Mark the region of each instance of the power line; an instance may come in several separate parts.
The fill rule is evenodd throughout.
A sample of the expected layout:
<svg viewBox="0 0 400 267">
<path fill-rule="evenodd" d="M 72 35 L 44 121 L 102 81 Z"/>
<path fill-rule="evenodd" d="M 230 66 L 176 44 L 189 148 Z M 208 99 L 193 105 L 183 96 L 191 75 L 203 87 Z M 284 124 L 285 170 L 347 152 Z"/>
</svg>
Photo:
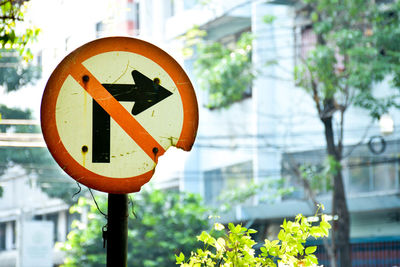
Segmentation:
<svg viewBox="0 0 400 267">
<path fill-rule="evenodd" d="M 0 125 L 38 125 L 36 126 L 40 125 L 40 122 L 37 120 L 18 119 L 0 119 Z"/>
</svg>

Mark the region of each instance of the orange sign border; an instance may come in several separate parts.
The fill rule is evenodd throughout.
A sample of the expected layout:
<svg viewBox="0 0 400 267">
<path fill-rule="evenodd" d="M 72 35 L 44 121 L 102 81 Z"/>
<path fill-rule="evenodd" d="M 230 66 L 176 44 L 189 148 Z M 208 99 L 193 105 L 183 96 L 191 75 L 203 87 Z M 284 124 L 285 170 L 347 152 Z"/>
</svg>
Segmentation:
<svg viewBox="0 0 400 267">
<path fill-rule="evenodd" d="M 148 182 L 154 174 L 154 169 L 143 174 L 136 176 L 125 178 L 111 178 L 97 174 L 85 168 L 74 159 L 72 157 L 62 143 L 57 128 L 55 114 L 56 103 L 59 95 L 60 90 L 66 78 L 76 69 L 81 69 L 82 62 L 89 58 L 102 53 L 114 51 L 122 51 L 135 53 L 143 56 L 153 61 L 166 71 L 176 85 L 181 97 L 183 108 L 183 124 L 181 134 L 175 146 L 189 152 L 195 141 L 198 125 L 198 106 L 194 89 L 187 75 L 180 65 L 171 56 L 161 49 L 154 45 L 145 41 L 139 39 L 128 37 L 107 37 L 90 42 L 78 48 L 65 57 L 52 73 L 47 83 L 43 94 L 41 106 L 41 125 L 44 138 L 50 152 L 61 168 L 75 180 L 91 188 L 101 191 L 116 194 L 122 194 L 136 192 L 140 191 L 141 186 Z M 161 151 L 155 155 L 154 161 L 158 163 L 158 157 L 162 155 L 164 151 Z"/>
</svg>

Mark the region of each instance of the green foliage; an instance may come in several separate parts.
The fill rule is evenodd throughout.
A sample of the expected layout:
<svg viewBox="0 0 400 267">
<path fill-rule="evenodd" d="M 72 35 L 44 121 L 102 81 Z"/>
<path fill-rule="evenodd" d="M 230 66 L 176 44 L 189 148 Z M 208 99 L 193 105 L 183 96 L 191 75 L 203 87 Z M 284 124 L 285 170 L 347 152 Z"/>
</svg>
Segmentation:
<svg viewBox="0 0 400 267">
<path fill-rule="evenodd" d="M 197 57 L 194 65 L 196 74 L 201 88 L 209 93 L 209 97 L 207 107 L 211 109 L 228 107 L 233 103 L 242 100 L 250 90 L 251 84 L 254 77 L 251 61 L 252 42 L 253 36 L 249 33 L 243 33 L 239 39 L 233 47 L 228 47 L 218 42 L 212 42 L 208 43 L 204 42 L 205 32 L 196 27 L 185 35 L 185 39 L 186 47 L 183 54 L 189 55 L 193 55 L 193 46 L 195 46 L 197 53 Z"/>
<path fill-rule="evenodd" d="M 77 187 L 71 178 L 66 176 L 56 164 L 46 148 L 28 147 L 0 147 L 0 176 L 4 174 L 7 169 L 12 166 L 18 165 L 24 169 L 28 175 L 32 175 L 36 177 L 39 185 L 43 192 L 47 193 L 48 196 L 61 199 L 70 204 L 74 203 L 72 197 Z"/>
<path fill-rule="evenodd" d="M 276 16 L 270 15 L 268 15 L 268 14 L 263 17 L 263 22 L 267 24 L 271 24 L 272 23 L 276 20 Z"/>
<path fill-rule="evenodd" d="M 264 243 L 260 248 L 260 253 L 256 253 L 255 247 L 256 243 L 250 236 L 258 231 L 246 228 L 241 225 L 228 224 L 228 230 L 226 233 L 223 225 L 216 223 L 210 233 L 203 232 L 196 238 L 204 244 L 204 248 L 195 250 L 191 252 L 190 257 L 186 258 L 184 252 L 176 256 L 176 263 L 183 267 L 218 266 L 278 266 L 278 264 L 285 264 L 288 266 L 317 266 L 318 260 L 314 254 L 317 248 L 316 246 L 310 246 L 306 247 L 306 241 L 312 237 L 316 239 L 327 237 L 331 228 L 326 215 L 320 215 L 321 222 L 317 224 L 310 222 L 303 215 L 298 214 L 293 222 L 284 220 L 276 241 L 265 239 Z"/>
<path fill-rule="evenodd" d="M 201 30 L 199 26 L 195 25 L 192 29 L 188 30 L 185 35 L 179 38 L 181 40 L 184 42 L 184 47 L 182 51 L 183 55 L 187 58 L 193 57 L 194 53 L 194 47 L 197 47 L 202 42 L 204 37 L 207 35 L 206 31 L 202 30 Z"/>
<path fill-rule="evenodd" d="M 30 25 L 26 22 L 23 23 L 28 1 L 5 0 L 0 2 L 0 85 L 4 87 L 7 92 L 16 90 L 40 77 L 41 70 L 37 67 L 33 66 L 27 62 L 33 57 L 27 45 L 36 39 L 40 30 Z M 4 173 L 7 168 L 17 164 L 25 168 L 28 173 L 37 172 L 39 175 L 38 167 L 41 165 L 48 165 L 50 161 L 54 164 L 50 158 L 47 150 L 40 148 L 20 148 L 2 147 L 0 150 L 0 176 Z M 9 108 L 4 105 L 0 105 L 0 118 L 11 119 L 31 119 L 31 112 L 28 110 L 22 110 L 15 108 Z M 34 126 L 18 126 L 0 125 L 0 132 L 11 131 L 21 133 L 41 132 L 39 128 Z M 49 170 L 44 173 L 48 174 Z"/>
<path fill-rule="evenodd" d="M 28 147 L 0 147 L 0 176 L 4 174 L 8 168 L 18 165 L 24 169 L 27 174 L 36 177 L 38 184 L 42 190 L 42 191 L 46 193 L 51 197 L 63 199 L 67 203 L 73 204 L 74 200 L 72 199 L 73 193 L 77 191 L 77 187 L 71 178 L 66 176 L 56 164 L 46 148 Z"/>
<path fill-rule="evenodd" d="M 36 152 L 40 158 L 40 161 L 35 163 L 35 172 L 37 176 L 37 181 L 40 187 L 42 192 L 46 193 L 49 197 L 62 199 L 66 203 L 71 205 L 76 203 L 76 199 L 73 197 L 76 192 L 80 190 L 79 188 L 72 178 L 65 174 L 60 167 L 56 164 L 54 160 L 51 156 L 46 148 L 37 148 Z"/>
<path fill-rule="evenodd" d="M 33 56 L 30 50 L 27 46 L 31 42 L 35 41 L 39 33 L 39 29 L 29 25 L 26 21 L 23 23 L 28 1 L 5 0 L 0 3 L 0 79 L 0 85 L 4 86 L 7 92 L 16 90 L 40 77 L 41 72 L 40 68 L 27 63 Z"/>
<path fill-rule="evenodd" d="M 29 110 L 22 110 L 18 108 L 12 108 L 5 106 L 7 105 L 0 104 L 0 120 L 3 119 L 30 119 L 31 117 L 31 111 Z M 20 127 L 15 126 L 5 125 L 0 125 L 0 132 L 5 132 L 9 130 L 20 132 L 27 132 L 31 130 L 36 132 L 38 130 L 31 126 L 28 126 L 28 128 L 19 126 Z M 14 129 L 9 129 L 12 128 Z"/>
<path fill-rule="evenodd" d="M 29 49 L 26 48 L 27 44 L 35 40 L 40 30 L 32 26 L 24 27 L 21 23 L 24 19 L 24 14 L 26 11 L 28 1 L 23 0 L 19 1 L 13 0 L 5 0 L 0 3 L 0 18 L 1 22 L 0 33 L 0 49 L 11 49 L 19 51 L 25 60 L 31 59 L 32 55 Z"/>
<path fill-rule="evenodd" d="M 14 50 L 10 50 L 2 49 L 0 52 L 0 83 L 6 90 L 8 92 L 17 90 L 23 86 L 33 82 L 38 79 L 41 75 L 41 68 L 30 63 L 24 62 L 22 56 L 18 55 L 18 52 Z"/>
<path fill-rule="evenodd" d="M 373 118 L 378 118 L 392 107 L 399 107 L 400 70 L 399 66 L 400 58 L 400 46 L 396 45 L 400 42 L 400 31 L 398 27 L 400 20 L 400 1 L 391 1 L 385 4 L 369 3 L 359 0 L 345 0 L 341 1 L 333 0 L 307 0 L 303 2 L 309 6 L 301 15 L 309 18 L 313 23 L 313 30 L 318 40 L 314 50 L 304 59 L 303 63 L 295 69 L 297 83 L 312 95 L 321 117 L 330 116 L 332 111 L 331 103 L 335 104 L 333 110 L 343 110 L 352 105 L 358 106 L 368 110 Z M 394 88 L 389 94 L 378 97 L 373 90 L 377 83 L 382 81 L 387 77 L 391 77 Z M 330 109 L 331 113 L 325 113 Z"/>
<path fill-rule="evenodd" d="M 331 156 L 328 156 L 324 163 L 320 165 L 307 164 L 303 164 L 299 169 L 301 178 L 307 180 L 311 188 L 315 194 L 325 193 L 332 191 L 333 187 L 333 178 L 341 169 L 341 164 Z"/>
<path fill-rule="evenodd" d="M 281 178 L 282 179 L 266 179 L 263 181 L 252 181 L 247 184 L 245 188 L 241 187 L 237 187 L 231 190 L 223 191 L 219 198 L 222 204 L 219 208 L 223 212 L 232 208 L 232 206 L 244 203 L 249 199 L 253 197 L 262 193 L 267 199 L 262 198 L 261 200 L 274 201 L 276 198 L 281 197 L 288 195 L 294 191 L 293 187 L 284 187 L 285 179 Z"/>
<path fill-rule="evenodd" d="M 73 203 L 74 201 L 72 197 L 77 188 L 76 185 L 71 178 L 67 177 L 57 165 L 47 149 L 48 148 L 28 147 L 0 147 L 0 176 L 3 175 L 8 168 L 17 165 L 21 166 L 28 174 L 37 176 L 37 181 L 43 192 L 47 193 L 51 197 L 61 198 L 67 203 Z M 31 119 L 31 110 L 22 110 L 18 108 L 11 108 L 0 104 L 0 110 L 1 118 L 6 119 Z M 33 133 L 40 133 L 40 128 L 35 125 L 0 125 L 0 132 Z"/>
<path fill-rule="evenodd" d="M 298 12 L 302 18 L 311 22 L 316 41 L 314 49 L 302 58 L 302 64 L 295 67 L 295 77 L 297 84 L 308 92 L 314 101 L 319 117 L 324 125 L 326 145 L 328 154 L 332 157 L 328 165 L 332 172 L 327 178 L 334 176 L 332 180 L 334 190 L 333 197 L 332 213 L 339 217 L 332 235 L 334 241 L 332 246 L 327 248 L 332 262 L 337 256 L 342 267 L 351 265 L 349 233 L 350 215 L 345 201 L 346 196 L 340 162 L 343 157 L 345 114 L 349 107 L 360 107 L 366 110 L 372 118 L 377 119 L 392 108 L 400 108 L 400 77 L 399 65 L 400 59 L 400 32 L 398 26 L 400 22 L 400 1 L 332 0 L 302 0 L 303 5 Z M 319 180 L 326 181 L 316 168 L 303 170 L 303 180 L 307 188 L 315 188 Z M 391 80 L 392 87 L 387 90 L 380 90 L 380 82 Z M 338 247 L 338 237 L 342 245 Z M 334 117 L 337 124 L 332 124 Z M 337 111 L 339 116 L 333 116 Z"/>
<path fill-rule="evenodd" d="M 174 254 L 187 253 L 194 249 L 197 241 L 194 237 L 207 227 L 207 221 L 204 217 L 206 209 L 201 205 L 201 200 L 197 195 L 185 193 L 169 192 L 155 190 L 151 192 L 143 192 L 138 194 L 133 206 L 137 218 L 129 217 L 128 226 L 128 266 L 143 266 L 147 267 L 154 266 L 171 266 L 175 261 Z M 69 267 L 76 266 L 105 266 L 105 251 L 103 247 L 102 234 L 101 229 L 107 223 L 103 216 L 99 214 L 94 204 L 81 197 L 77 205 L 73 206 L 70 211 L 82 214 L 84 209 L 90 207 L 87 217 L 87 225 L 78 220 L 73 223 L 73 230 L 69 233 L 67 242 L 58 245 L 66 252 L 67 257 L 63 266 Z M 107 211 L 106 197 L 98 197 L 97 201 L 102 211 Z"/>
<path fill-rule="evenodd" d="M 16 148 L 0 147 L 0 176 L 5 172 L 7 168 L 13 165 L 18 164 L 28 164 L 31 162 L 32 148 Z M 0 104 L 0 110 L 1 118 L 4 119 L 10 118 L 17 119 L 25 119 L 30 118 L 31 114 L 30 110 L 23 110 L 16 108 L 8 108 L 7 106 Z M 7 125 L 0 125 L 0 132 L 12 131 L 27 132 L 36 130 L 33 126 L 29 126 L 19 127 Z"/>
</svg>

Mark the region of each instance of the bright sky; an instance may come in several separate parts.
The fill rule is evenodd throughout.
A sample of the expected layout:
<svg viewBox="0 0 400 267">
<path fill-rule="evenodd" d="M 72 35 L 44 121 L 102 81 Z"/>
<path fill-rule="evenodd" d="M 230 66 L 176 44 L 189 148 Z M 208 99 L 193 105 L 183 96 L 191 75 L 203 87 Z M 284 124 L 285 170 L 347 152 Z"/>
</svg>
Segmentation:
<svg viewBox="0 0 400 267">
<path fill-rule="evenodd" d="M 32 110 L 36 119 L 39 119 L 39 113 L 42 93 L 51 72 L 62 58 L 69 52 L 65 50 L 65 41 L 73 36 L 75 40 L 81 40 L 76 44 L 71 44 L 70 50 L 90 40 L 89 34 L 85 35 L 88 27 L 94 27 L 94 21 L 100 21 L 106 9 L 108 0 L 85 0 L 87 1 L 71 0 L 66 1 L 58 0 L 49 1 L 45 0 L 31 0 L 29 4 L 28 12 L 25 16 L 26 22 L 33 25 L 41 30 L 38 41 L 30 46 L 34 54 L 42 50 L 43 62 L 43 78 L 34 85 L 30 85 L 23 88 L 16 92 L 5 94 L 3 88 L 0 88 L 0 103 L 6 104 L 11 107 L 20 107 L 24 109 L 28 108 Z"/>
<path fill-rule="evenodd" d="M 41 80 L 37 81 L 35 85 L 30 85 L 17 91 L 6 94 L 2 88 L 0 88 L 0 103 L 5 104 L 11 107 L 19 107 L 25 109 L 32 109 L 35 119 L 40 120 L 40 107 L 42 94 L 51 73 L 60 61 L 71 51 L 94 38 L 95 24 L 105 18 L 107 13 L 118 18 L 118 12 L 122 11 L 116 6 L 117 1 L 112 1 L 112 5 L 109 4 L 111 0 L 70 0 L 66 1 L 60 0 L 31 0 L 30 3 L 29 11 L 26 15 L 26 20 L 37 27 L 41 29 L 38 41 L 31 46 L 33 52 L 42 51 L 43 72 L 43 76 Z M 183 171 L 184 163 L 188 153 L 175 148 L 170 148 L 164 156 L 160 157 L 156 172 L 152 180 L 159 179 L 161 180 L 176 177 L 178 173 Z"/>
</svg>

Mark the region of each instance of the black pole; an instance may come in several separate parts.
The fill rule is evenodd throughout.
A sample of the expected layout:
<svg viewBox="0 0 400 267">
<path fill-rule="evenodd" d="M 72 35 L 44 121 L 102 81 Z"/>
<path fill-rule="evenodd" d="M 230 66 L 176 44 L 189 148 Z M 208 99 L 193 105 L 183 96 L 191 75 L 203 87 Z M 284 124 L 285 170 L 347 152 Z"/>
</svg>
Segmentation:
<svg viewBox="0 0 400 267">
<path fill-rule="evenodd" d="M 128 194 L 108 194 L 108 214 L 107 237 L 107 267 L 127 267 L 127 233 L 128 215 Z"/>
</svg>

